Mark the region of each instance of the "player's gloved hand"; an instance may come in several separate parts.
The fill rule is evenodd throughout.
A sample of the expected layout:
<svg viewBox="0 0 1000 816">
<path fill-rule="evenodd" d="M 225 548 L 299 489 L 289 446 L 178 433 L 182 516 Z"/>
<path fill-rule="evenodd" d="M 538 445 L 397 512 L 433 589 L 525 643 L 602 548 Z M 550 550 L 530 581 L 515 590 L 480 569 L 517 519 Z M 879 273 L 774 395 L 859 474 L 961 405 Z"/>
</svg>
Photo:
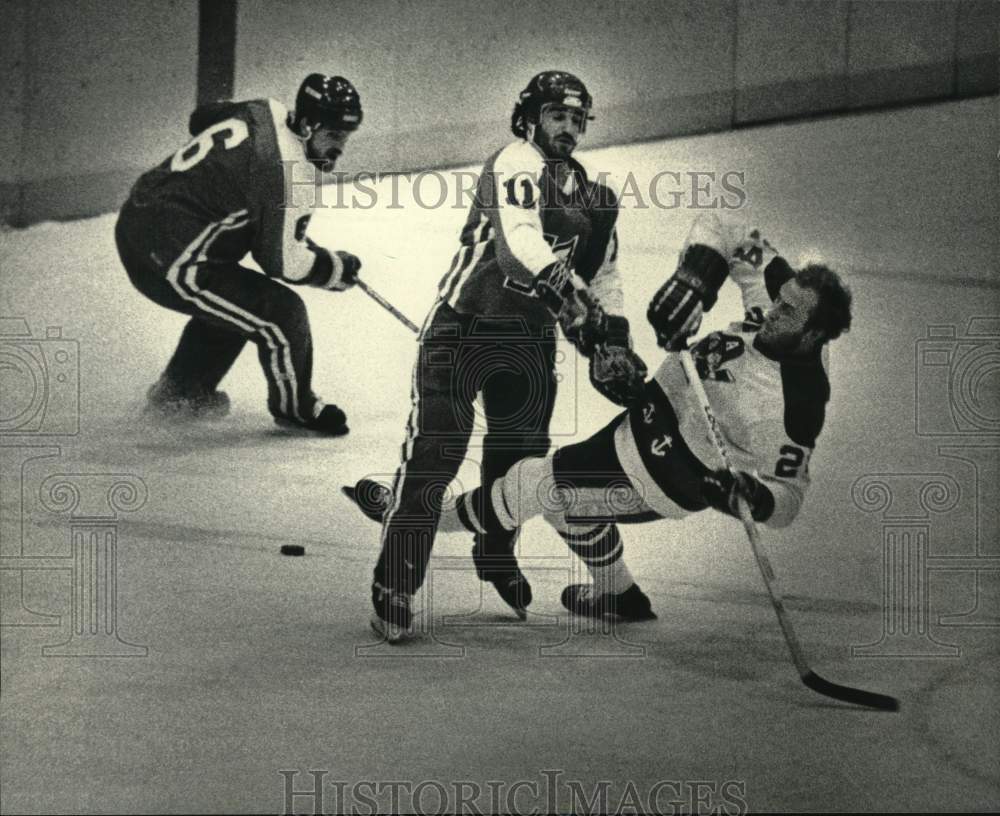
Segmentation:
<svg viewBox="0 0 1000 816">
<path fill-rule="evenodd" d="M 673 275 L 658 291 L 648 307 L 647 318 L 654 329 L 658 346 L 668 351 L 677 351 L 686 348 L 687 339 L 697 332 L 700 325 L 704 309 L 701 301 L 694 289 L 682 280 Z"/>
<path fill-rule="evenodd" d="M 647 311 L 647 318 L 656 333 L 658 345 L 668 350 L 682 349 L 687 338 L 696 331 L 700 325 L 702 313 L 710 310 L 717 300 L 717 294 L 729 271 L 727 260 L 716 250 L 703 244 L 693 244 L 685 249 L 675 272 L 653 297 Z"/>
<path fill-rule="evenodd" d="M 760 274 L 776 257 L 780 257 L 778 250 L 762 235 L 758 229 L 752 229 L 734 251 L 733 256 L 729 262 L 731 274 L 735 277 L 750 274 Z"/>
<path fill-rule="evenodd" d="M 735 475 L 728 469 L 720 468 L 703 477 L 701 486 L 702 496 L 709 505 L 718 511 L 740 518 L 737 501 L 740 496 L 748 503 L 753 519 L 758 522 L 766 522 L 771 516 L 774 510 L 774 498 L 769 488 L 750 474 L 740 471 Z"/>
<path fill-rule="evenodd" d="M 571 307 L 563 311 L 559 316 L 559 322 L 567 339 L 586 357 L 592 357 L 597 346 L 607 340 L 610 319 L 600 304 L 585 290 L 579 290 L 574 297 Z"/>
<path fill-rule="evenodd" d="M 570 266 L 564 260 L 548 265 L 535 279 L 534 288 L 539 297 L 558 321 L 566 337 L 587 357 L 591 356 L 596 345 L 607 338 L 607 315 L 601 306 L 587 291 L 585 287 L 578 286 Z"/>
<path fill-rule="evenodd" d="M 611 402 L 624 407 L 631 405 L 642 393 L 647 373 L 647 367 L 640 357 L 631 349 L 628 319 L 618 316 L 607 316 L 608 336 L 606 341 L 597 345 L 590 359 L 589 372 L 590 380 L 595 389 Z"/>
<path fill-rule="evenodd" d="M 309 272 L 299 283 L 335 291 L 343 291 L 355 285 L 358 280 L 358 274 L 362 265 L 361 260 L 350 252 L 342 251 L 331 252 L 308 238 L 304 233 L 308 220 L 307 216 L 299 220 L 297 227 L 297 237 L 301 232 L 301 239 L 305 241 L 307 247 L 315 256 Z"/>
<path fill-rule="evenodd" d="M 362 265 L 360 259 L 352 253 L 344 251 L 334 251 L 332 255 L 332 270 L 330 279 L 325 288 L 337 291 L 343 291 L 354 286 L 358 280 L 358 274 Z"/>
</svg>

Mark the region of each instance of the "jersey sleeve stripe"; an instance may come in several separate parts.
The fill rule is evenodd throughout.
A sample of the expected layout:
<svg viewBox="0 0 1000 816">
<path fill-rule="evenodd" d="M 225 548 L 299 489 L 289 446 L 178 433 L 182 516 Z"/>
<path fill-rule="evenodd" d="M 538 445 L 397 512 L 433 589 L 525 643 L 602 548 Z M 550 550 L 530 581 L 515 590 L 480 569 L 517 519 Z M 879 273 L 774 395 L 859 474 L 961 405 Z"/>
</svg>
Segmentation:
<svg viewBox="0 0 1000 816">
<path fill-rule="evenodd" d="M 480 222 L 474 242 L 468 249 L 465 261 L 458 267 L 444 298 L 452 308 L 456 305 L 464 280 L 477 265 L 482 257 L 488 246 L 493 240 L 493 232 L 490 226 L 489 220 L 485 215 L 481 215 Z"/>
</svg>

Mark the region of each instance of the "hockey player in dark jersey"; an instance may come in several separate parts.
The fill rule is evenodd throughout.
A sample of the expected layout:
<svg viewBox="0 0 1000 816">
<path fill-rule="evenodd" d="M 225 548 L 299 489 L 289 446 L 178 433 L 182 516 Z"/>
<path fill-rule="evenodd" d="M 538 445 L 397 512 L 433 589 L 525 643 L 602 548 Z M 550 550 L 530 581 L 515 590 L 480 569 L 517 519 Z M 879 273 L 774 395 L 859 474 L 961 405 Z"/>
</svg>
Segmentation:
<svg viewBox="0 0 1000 816">
<path fill-rule="evenodd" d="M 424 580 L 440 510 L 441 496 L 463 461 L 474 428 L 476 396 L 481 397 L 486 423 L 481 465 L 482 483 L 491 483 L 521 457 L 542 455 L 550 448 L 549 427 L 556 395 L 555 364 L 557 325 L 590 361 L 591 382 L 609 398 L 624 403 L 641 386 L 646 369 L 631 349 L 628 322 L 622 315 L 622 296 L 616 268 L 618 203 L 610 189 L 596 182 L 572 155 L 591 117 L 591 96 L 579 78 L 560 70 L 537 74 L 520 95 L 511 120 L 516 140 L 495 153 L 484 165 L 454 260 L 440 283 L 439 295 L 421 330 L 419 356 L 414 373 L 411 413 L 401 463 L 386 500 L 379 561 L 374 569 L 372 626 L 390 640 L 401 639 L 411 627 L 410 598 Z M 475 533 L 473 556 L 479 578 L 491 584 L 521 618 L 531 599 L 530 586 L 518 567 L 513 548 L 517 531 L 493 529 Z"/>
<path fill-rule="evenodd" d="M 440 530 L 516 530 L 533 516 L 544 515 L 588 566 L 593 583 L 566 586 L 561 602 L 575 614 L 641 620 L 655 617 L 649 602 L 625 566 L 617 524 L 679 518 L 709 508 L 738 517 L 737 495 L 745 496 L 755 520 L 777 528 L 790 524 L 799 511 L 809 482 L 809 460 L 821 430 L 830 393 L 826 370 L 828 343 L 850 328 L 851 296 L 834 271 L 815 264 L 795 272 L 757 232 L 714 214 L 699 216 L 691 230 L 677 270 L 654 297 L 647 314 L 667 355 L 633 406 L 584 442 L 563 447 L 550 456 L 521 459 L 504 476 L 458 496 L 443 509 Z M 740 482 L 721 466 L 698 404 L 677 355 L 728 275 L 742 288 L 746 320 L 705 336 L 691 351 Z"/>
<path fill-rule="evenodd" d="M 305 237 L 309 218 L 285 200 L 286 190 L 319 172 L 331 171 L 348 138 L 362 121 L 361 99 L 352 84 L 341 77 L 311 74 L 301 84 L 292 114 L 274 99 L 214 103 L 197 108 L 189 120 L 190 142 L 137 180 L 115 226 L 119 255 L 135 288 L 159 305 L 192 316 L 165 371 L 148 392 L 147 414 L 170 419 L 226 415 L 230 400 L 217 387 L 248 340 L 255 343 L 268 387 L 268 409 L 277 422 L 324 434 L 341 435 L 348 431 L 345 414 L 337 406 L 324 403 L 312 390 L 312 340 L 303 299 L 278 280 L 341 291 L 355 284 L 360 260 L 347 252 L 330 252 Z M 265 274 L 240 265 L 248 252 Z"/>
</svg>

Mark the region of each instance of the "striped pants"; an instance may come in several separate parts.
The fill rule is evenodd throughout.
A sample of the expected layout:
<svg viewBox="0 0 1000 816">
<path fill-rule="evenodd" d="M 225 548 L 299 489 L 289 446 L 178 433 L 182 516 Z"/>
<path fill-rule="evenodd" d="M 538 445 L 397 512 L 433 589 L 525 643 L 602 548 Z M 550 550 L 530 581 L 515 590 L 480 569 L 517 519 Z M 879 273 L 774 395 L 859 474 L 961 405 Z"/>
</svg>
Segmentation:
<svg viewBox="0 0 1000 816">
<path fill-rule="evenodd" d="M 247 242 L 248 214 L 244 209 L 209 225 L 179 211 L 133 207 L 126 203 L 115 227 L 119 254 L 133 285 L 144 295 L 159 305 L 191 316 L 164 374 L 180 394 L 194 396 L 215 390 L 248 341 L 255 343 L 268 387 L 268 408 L 272 415 L 305 422 L 312 418 L 318 400 L 311 388 L 312 364 L 312 340 L 305 306 L 300 296 L 288 287 L 253 270 L 218 258 L 243 256 L 239 248 Z"/>
<path fill-rule="evenodd" d="M 421 334 L 419 357 L 414 369 L 411 395 L 412 407 L 402 451 L 402 460 L 393 484 L 394 501 L 383 521 L 381 554 L 374 571 L 374 580 L 384 586 L 412 593 L 423 584 L 445 494 L 463 462 L 474 431 L 482 432 L 482 417 L 477 416 L 475 401 L 481 395 L 485 422 L 481 466 L 482 484 L 490 484 L 522 457 L 544 455 L 550 446 L 549 427 L 557 394 L 554 373 L 555 338 L 550 326 L 530 326 L 523 319 L 459 314 L 441 300 L 434 306 Z M 488 551 L 489 543 L 484 546 L 484 555 L 504 555 Z"/>
</svg>

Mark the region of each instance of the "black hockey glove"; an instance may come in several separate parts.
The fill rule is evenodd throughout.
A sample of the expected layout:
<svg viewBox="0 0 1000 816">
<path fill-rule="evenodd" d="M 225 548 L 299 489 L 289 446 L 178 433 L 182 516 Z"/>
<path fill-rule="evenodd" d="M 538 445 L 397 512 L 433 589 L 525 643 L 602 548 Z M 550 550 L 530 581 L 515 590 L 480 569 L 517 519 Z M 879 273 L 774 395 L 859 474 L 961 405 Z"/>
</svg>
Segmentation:
<svg viewBox="0 0 1000 816">
<path fill-rule="evenodd" d="M 330 252 L 306 238 L 307 245 L 316 255 L 313 265 L 309 273 L 302 282 L 309 285 L 334 291 L 345 291 L 357 283 L 359 272 L 362 264 L 359 258 L 351 253 L 344 251 Z"/>
<path fill-rule="evenodd" d="M 352 253 L 344 251 L 334 251 L 333 256 L 333 272 L 326 288 L 338 291 L 343 291 L 356 285 L 362 264 L 360 259 Z"/>
<path fill-rule="evenodd" d="M 684 348 L 688 337 L 696 332 L 700 324 L 702 313 L 710 310 L 717 300 L 717 293 L 728 274 L 728 264 L 719 252 L 703 244 L 693 244 L 686 249 L 674 274 L 656 293 L 647 309 L 647 319 L 655 331 L 658 345 L 667 350 L 676 350 Z"/>
<path fill-rule="evenodd" d="M 589 371 L 590 380 L 594 388 L 611 402 L 624 407 L 631 405 L 642 393 L 647 373 L 646 366 L 640 357 L 631 349 L 628 319 L 618 316 L 607 316 L 608 329 L 606 342 L 597 345 L 590 360 Z"/>
<path fill-rule="evenodd" d="M 567 339 L 586 357 L 591 357 L 597 344 L 605 341 L 607 337 L 607 314 L 597 301 L 584 289 L 575 287 L 571 268 L 564 261 L 548 265 L 535 279 L 534 288 L 539 297 L 558 321 Z"/>
<path fill-rule="evenodd" d="M 719 511 L 740 518 L 737 502 L 738 495 L 748 502 L 753 520 L 759 522 L 766 522 L 774 512 L 774 497 L 769 488 L 756 478 L 742 471 L 738 471 L 738 480 L 729 469 L 718 469 L 702 478 L 702 496 L 709 505 Z"/>
</svg>

